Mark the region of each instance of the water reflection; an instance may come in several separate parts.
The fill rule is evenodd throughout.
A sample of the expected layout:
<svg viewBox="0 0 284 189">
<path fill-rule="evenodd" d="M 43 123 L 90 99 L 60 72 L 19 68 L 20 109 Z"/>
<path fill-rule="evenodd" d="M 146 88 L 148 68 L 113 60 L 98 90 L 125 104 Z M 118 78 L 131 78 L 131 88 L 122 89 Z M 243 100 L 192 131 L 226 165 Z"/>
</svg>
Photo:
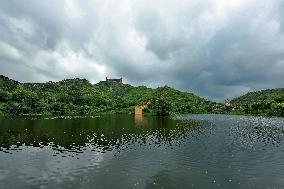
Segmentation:
<svg viewBox="0 0 284 189">
<path fill-rule="evenodd" d="M 141 114 L 135 114 L 135 125 L 138 126 L 146 126 L 148 122 L 147 121 L 147 117 L 146 117 Z"/>
<path fill-rule="evenodd" d="M 56 156 L 62 154 L 71 156 L 75 156 L 88 148 L 92 151 L 103 153 L 114 150 L 120 151 L 126 148 L 131 148 L 128 144 L 134 144 L 143 145 L 149 147 L 171 147 L 174 145 L 178 145 L 188 136 L 199 132 L 201 128 L 199 122 L 195 121 L 178 121 L 163 117 L 158 118 L 150 117 L 145 117 L 141 116 L 142 117 L 116 116 L 88 117 L 72 117 L 28 118 L 7 118 L 2 120 L 0 124 L 0 148 L 2 152 L 8 153 L 12 153 L 20 150 L 24 147 L 30 146 L 39 148 L 48 147 L 56 151 L 53 155 Z"/>
</svg>

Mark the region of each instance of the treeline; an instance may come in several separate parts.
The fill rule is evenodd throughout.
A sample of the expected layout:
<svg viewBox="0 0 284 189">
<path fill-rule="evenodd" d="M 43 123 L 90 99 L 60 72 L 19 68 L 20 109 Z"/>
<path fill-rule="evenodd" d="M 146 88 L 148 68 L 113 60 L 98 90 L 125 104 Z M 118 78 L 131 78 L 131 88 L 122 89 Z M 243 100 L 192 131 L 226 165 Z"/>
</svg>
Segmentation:
<svg viewBox="0 0 284 189">
<path fill-rule="evenodd" d="M 92 84 L 85 79 L 70 79 L 57 82 L 39 83 L 20 83 L 0 75 L 0 114 L 7 115 L 34 115 L 38 114 L 45 115 L 90 115 L 108 113 L 133 114 L 136 105 L 143 105 L 147 103 L 150 105 L 144 111 L 144 113 L 154 115 L 189 114 L 217 113 L 230 114 L 256 115 L 269 116 L 279 116 L 284 117 L 284 89 L 272 89 L 248 93 L 223 104 L 206 100 L 191 93 L 182 92 L 166 86 L 154 89 L 143 86 L 136 87 L 126 84 L 110 84 L 106 82 L 101 82 L 97 84 Z"/>
<path fill-rule="evenodd" d="M 160 115 L 181 114 L 196 114 L 213 113 L 213 107 L 215 103 L 204 99 L 197 96 L 191 93 L 182 92 L 171 88 L 167 86 L 163 87 L 161 87 L 156 89 L 154 95 L 153 94 L 154 97 L 152 102 L 144 112 L 149 113 L 153 115 Z"/>
<path fill-rule="evenodd" d="M 232 104 L 236 104 L 240 106 L 240 110 L 236 111 L 237 113 L 241 114 L 252 115 L 273 116 L 277 116 L 284 117 L 284 89 L 266 89 L 268 90 L 264 90 L 255 92 L 250 92 L 245 95 L 242 96 L 234 99 L 230 101 Z"/>
<path fill-rule="evenodd" d="M 31 84 L 33 83 L 23 84 L 5 77 L 1 75 L 0 80 L 0 114 L 9 115 L 29 115 L 33 114 L 50 115 L 81 115 L 107 113 L 118 113 L 133 114 L 135 105 L 143 105 L 151 100 L 151 105 L 145 111 L 145 113 L 156 115 L 168 115 L 178 113 L 208 113 L 212 112 L 212 105 L 213 103 L 190 93 L 186 93 L 178 91 L 166 86 L 155 89 L 148 88 L 144 86 L 135 87 L 125 84 L 109 84 L 105 82 L 101 82 L 97 84 L 91 84 L 88 80 L 78 78 L 65 80 L 58 82 L 39 83 Z"/>
</svg>

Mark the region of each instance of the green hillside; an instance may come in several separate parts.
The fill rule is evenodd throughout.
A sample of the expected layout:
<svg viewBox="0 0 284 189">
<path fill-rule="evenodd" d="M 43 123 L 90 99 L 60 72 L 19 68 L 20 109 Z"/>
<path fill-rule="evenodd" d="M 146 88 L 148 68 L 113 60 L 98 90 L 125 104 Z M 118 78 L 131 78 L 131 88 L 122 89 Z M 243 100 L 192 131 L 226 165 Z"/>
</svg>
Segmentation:
<svg viewBox="0 0 284 189">
<path fill-rule="evenodd" d="M 144 113 L 156 115 L 166 115 L 178 113 L 211 113 L 212 109 L 213 103 L 190 93 L 181 92 L 166 86 L 154 89 L 143 86 L 136 87 L 126 84 L 117 84 L 113 85 L 106 82 L 101 82 L 97 84 L 92 84 L 85 79 L 79 79 L 79 78 L 63 80 L 58 82 L 36 83 L 21 83 L 10 79 L 4 76 L 0 76 L 0 114 L 11 115 L 39 114 L 46 115 L 81 115 L 107 113 L 134 113 L 134 107 L 137 105 L 143 105 L 150 101 L 151 103 Z"/>
<path fill-rule="evenodd" d="M 271 101 L 280 102 L 284 102 L 284 89 L 282 88 L 278 89 L 270 89 L 253 92 L 250 92 L 244 95 L 231 100 L 232 103 L 243 104 L 254 102 L 263 101 Z"/>
<path fill-rule="evenodd" d="M 244 95 L 239 97 L 232 100 L 231 99 L 231 103 L 240 105 L 241 107 L 242 113 L 247 114 L 257 115 L 272 116 L 284 116 L 284 88 L 279 88 L 281 89 L 270 89 L 253 92 L 250 92 Z"/>
<path fill-rule="evenodd" d="M 143 111 L 147 114 L 156 115 L 187 114 L 210 113 L 223 113 L 251 115 L 276 116 L 280 116 L 284 117 L 284 89 L 271 89 L 247 93 L 247 94 L 231 100 L 229 104 L 218 104 L 190 93 L 179 91 L 167 86 L 161 87 L 154 89 L 143 86 L 136 87 L 126 84 L 111 84 L 104 81 L 92 85 L 88 80 L 79 78 L 63 80 L 58 82 L 36 83 L 21 83 L 10 79 L 4 76 L 0 76 L 0 115 L 90 115 L 106 113 L 114 113 L 133 114 L 136 105 L 143 105 L 147 103 L 150 105 Z"/>
</svg>

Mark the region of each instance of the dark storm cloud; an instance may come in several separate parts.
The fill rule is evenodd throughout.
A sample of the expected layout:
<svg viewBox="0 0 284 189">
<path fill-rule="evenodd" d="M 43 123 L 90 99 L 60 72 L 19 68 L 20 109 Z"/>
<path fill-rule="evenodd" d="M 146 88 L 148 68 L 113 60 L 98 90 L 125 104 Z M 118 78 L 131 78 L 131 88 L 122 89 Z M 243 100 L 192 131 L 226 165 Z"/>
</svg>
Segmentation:
<svg viewBox="0 0 284 189">
<path fill-rule="evenodd" d="M 21 81 L 41 81 L 56 80 L 73 77 L 84 77 L 95 83 L 106 77 L 123 77 L 125 81 L 135 85 L 148 85 L 154 87 L 166 84 L 182 90 L 194 92 L 210 99 L 221 100 L 239 95 L 249 91 L 266 88 L 283 87 L 284 73 L 284 37 L 283 33 L 284 13 L 284 2 L 280 0 L 263 1 L 249 0 L 235 0 L 229 1 L 221 0 L 189 1 L 183 0 L 176 2 L 167 0 L 161 1 L 132 1 L 128 0 L 114 1 L 84 0 L 84 1 L 31 0 L 21 1 L 0 1 L 0 73 Z"/>
</svg>

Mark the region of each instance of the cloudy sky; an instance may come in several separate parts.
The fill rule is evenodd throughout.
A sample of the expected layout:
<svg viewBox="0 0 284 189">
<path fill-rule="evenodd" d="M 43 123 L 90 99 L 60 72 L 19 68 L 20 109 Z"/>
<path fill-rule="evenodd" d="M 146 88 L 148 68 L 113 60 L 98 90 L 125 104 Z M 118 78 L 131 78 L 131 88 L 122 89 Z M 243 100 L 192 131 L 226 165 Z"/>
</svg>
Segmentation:
<svg viewBox="0 0 284 189">
<path fill-rule="evenodd" d="M 66 78 L 83 77 L 95 83 L 108 77 L 123 77 L 125 82 L 134 85 L 146 85 L 152 87 L 167 85 L 185 91 L 189 91 L 210 99 L 221 101 L 227 98 L 231 98 L 250 91 L 268 88 L 284 87 L 284 0 L 147 0 L 60 0 L 10 0 L 0 2 L 0 73 L 22 82 L 32 82 L 57 81 Z"/>
</svg>

